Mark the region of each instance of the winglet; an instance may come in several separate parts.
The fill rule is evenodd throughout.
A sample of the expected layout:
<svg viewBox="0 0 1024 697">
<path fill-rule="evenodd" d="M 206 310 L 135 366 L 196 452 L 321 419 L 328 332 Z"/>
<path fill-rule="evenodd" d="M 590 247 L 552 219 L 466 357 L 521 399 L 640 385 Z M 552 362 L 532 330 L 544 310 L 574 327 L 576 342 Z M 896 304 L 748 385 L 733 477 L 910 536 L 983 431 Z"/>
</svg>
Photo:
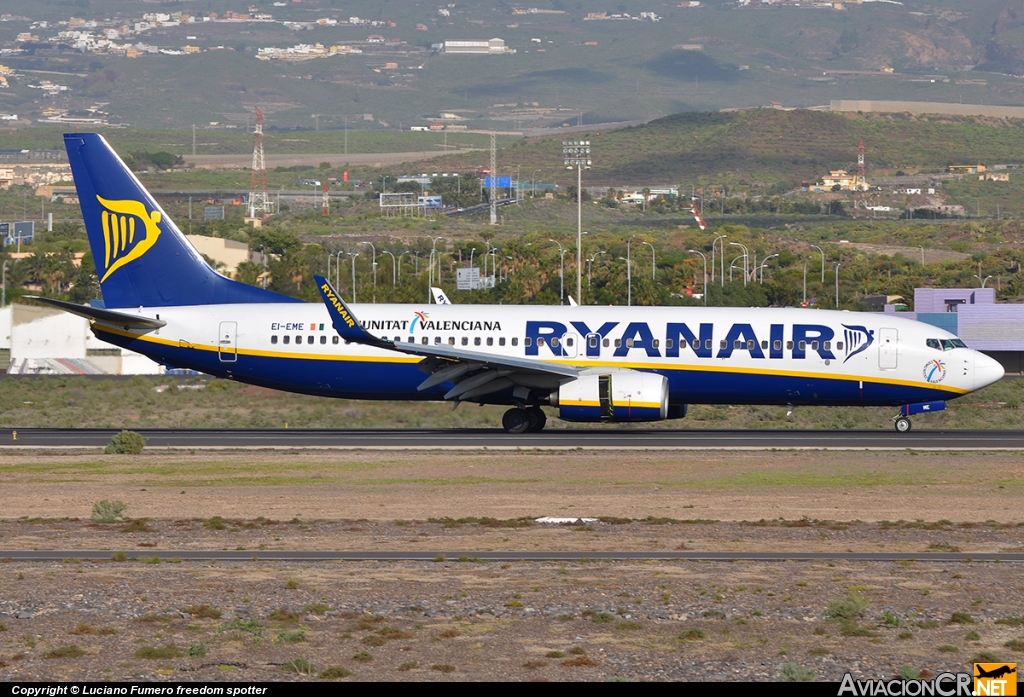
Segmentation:
<svg viewBox="0 0 1024 697">
<path fill-rule="evenodd" d="M 349 342 L 375 346 L 383 348 L 393 348 L 392 342 L 386 341 L 373 336 L 366 332 L 332 285 L 322 276 L 316 275 L 314 278 L 326 306 L 331 317 L 333 326 L 341 338 Z"/>
</svg>

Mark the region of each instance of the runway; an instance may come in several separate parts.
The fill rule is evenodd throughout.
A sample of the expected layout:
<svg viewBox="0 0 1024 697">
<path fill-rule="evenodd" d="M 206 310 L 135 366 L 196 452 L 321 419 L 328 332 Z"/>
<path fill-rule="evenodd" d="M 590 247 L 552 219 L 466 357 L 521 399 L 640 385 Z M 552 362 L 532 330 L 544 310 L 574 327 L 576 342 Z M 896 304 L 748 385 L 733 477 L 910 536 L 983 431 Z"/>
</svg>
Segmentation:
<svg viewBox="0 0 1024 697">
<path fill-rule="evenodd" d="M 885 552 L 873 553 L 797 551 L 777 552 L 628 551 L 445 551 L 304 551 L 282 550 L 147 550 L 132 552 L 128 559 L 152 559 L 156 557 L 164 561 L 285 561 L 290 562 L 383 561 L 450 562 L 456 563 L 495 562 L 645 561 L 650 560 L 720 562 L 754 561 L 763 562 L 809 561 L 889 562 L 908 561 L 939 563 L 1008 562 L 1017 563 L 1024 562 L 1024 554 L 1020 553 Z M 108 550 L 0 550 L 0 560 L 21 561 L 111 561 L 115 552 Z"/>
<path fill-rule="evenodd" d="M 512 435 L 496 429 L 454 429 L 450 430 L 392 429 L 139 429 L 150 448 L 255 449 L 302 449 L 319 448 L 397 450 L 503 450 L 539 449 L 640 450 L 770 450 L 774 449 L 859 450 L 1010 451 L 1024 450 L 1024 430 L 917 430 L 902 434 L 887 430 L 720 430 L 624 429 L 551 429 L 541 433 Z M 0 429 L 0 446 L 9 449 L 63 449 L 105 447 L 118 429 L 31 429 Z"/>
</svg>

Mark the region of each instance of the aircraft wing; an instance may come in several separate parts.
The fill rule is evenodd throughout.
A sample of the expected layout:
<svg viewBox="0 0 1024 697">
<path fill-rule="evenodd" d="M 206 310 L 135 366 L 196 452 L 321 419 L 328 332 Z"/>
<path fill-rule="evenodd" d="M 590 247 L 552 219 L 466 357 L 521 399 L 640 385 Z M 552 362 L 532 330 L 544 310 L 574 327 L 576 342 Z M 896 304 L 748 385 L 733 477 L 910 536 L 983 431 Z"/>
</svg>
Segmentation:
<svg viewBox="0 0 1024 697">
<path fill-rule="evenodd" d="M 138 329 L 156 329 L 166 325 L 165 321 L 152 318 L 78 304 L 60 300 L 38 296 L 25 296 L 26 298 L 47 304 L 88 319 L 119 327 Z"/>
<path fill-rule="evenodd" d="M 496 355 L 449 345 L 430 345 L 396 342 L 376 337 L 366 332 L 329 282 L 321 276 L 314 276 L 315 280 L 331 317 L 335 330 L 346 341 L 424 357 L 419 369 L 432 374 L 417 388 L 421 391 L 450 381 L 456 385 L 445 395 L 446 400 L 467 401 L 495 392 L 510 388 L 514 390 L 554 389 L 560 384 L 577 378 L 580 372 L 576 367 L 517 357 Z"/>
</svg>

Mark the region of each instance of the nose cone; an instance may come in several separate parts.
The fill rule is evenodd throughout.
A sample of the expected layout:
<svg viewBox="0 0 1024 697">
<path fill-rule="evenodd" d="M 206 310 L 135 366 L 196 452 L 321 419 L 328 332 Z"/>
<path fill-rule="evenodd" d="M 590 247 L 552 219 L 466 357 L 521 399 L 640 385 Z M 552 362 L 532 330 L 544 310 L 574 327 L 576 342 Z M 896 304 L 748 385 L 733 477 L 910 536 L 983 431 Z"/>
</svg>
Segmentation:
<svg viewBox="0 0 1024 697">
<path fill-rule="evenodd" d="M 996 360 L 980 352 L 975 352 L 975 385 L 974 389 L 980 389 L 999 381 L 1004 376 L 1005 372 L 1003 366 Z"/>
</svg>

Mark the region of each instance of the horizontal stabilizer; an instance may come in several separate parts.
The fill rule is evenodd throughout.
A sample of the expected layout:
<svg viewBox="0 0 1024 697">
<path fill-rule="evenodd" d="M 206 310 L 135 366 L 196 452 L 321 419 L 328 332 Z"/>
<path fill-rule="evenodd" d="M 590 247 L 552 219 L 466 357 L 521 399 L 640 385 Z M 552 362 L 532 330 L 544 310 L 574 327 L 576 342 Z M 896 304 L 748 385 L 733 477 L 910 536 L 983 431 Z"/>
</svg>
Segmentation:
<svg viewBox="0 0 1024 697">
<path fill-rule="evenodd" d="M 87 306 L 50 298 L 35 296 L 25 296 L 26 298 L 50 305 L 73 314 L 86 318 L 90 320 L 121 327 L 135 329 L 157 329 L 166 325 L 164 321 L 158 319 Z"/>
</svg>

